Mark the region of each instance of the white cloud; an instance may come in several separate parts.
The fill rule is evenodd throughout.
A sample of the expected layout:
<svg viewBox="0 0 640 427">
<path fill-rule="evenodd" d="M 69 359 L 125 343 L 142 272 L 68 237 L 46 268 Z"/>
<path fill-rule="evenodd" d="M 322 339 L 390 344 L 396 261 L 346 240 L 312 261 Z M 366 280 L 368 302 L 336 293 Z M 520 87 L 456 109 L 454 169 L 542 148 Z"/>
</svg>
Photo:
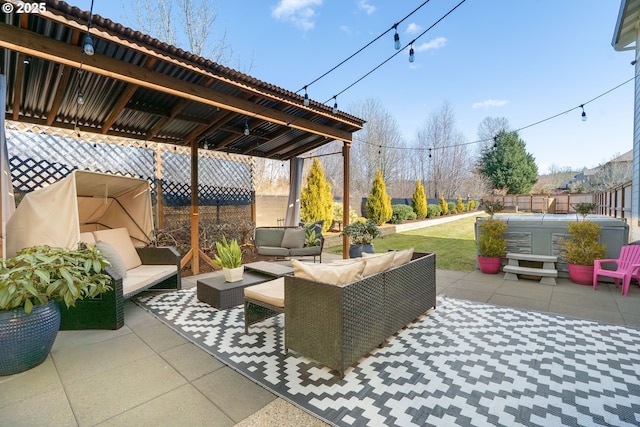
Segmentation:
<svg viewBox="0 0 640 427">
<path fill-rule="evenodd" d="M 346 25 L 342 25 L 339 27 L 341 31 L 349 35 L 353 34 L 352 33 L 352 31 L 350 27 Z"/>
<path fill-rule="evenodd" d="M 409 34 L 415 34 L 419 33 L 422 28 L 420 25 L 414 23 L 410 23 L 407 28 L 406 32 Z"/>
<path fill-rule="evenodd" d="M 281 21 L 290 22 L 299 28 L 306 31 L 312 29 L 314 26 L 313 18 L 315 17 L 315 12 L 314 7 L 322 5 L 322 0 L 280 0 L 276 7 L 272 9 L 272 17 Z"/>
<path fill-rule="evenodd" d="M 364 10 L 366 14 L 370 15 L 374 13 L 376 9 L 376 7 L 370 4 L 368 0 L 358 0 L 358 5 L 359 9 Z"/>
<path fill-rule="evenodd" d="M 509 102 L 506 100 L 501 100 L 489 99 L 481 102 L 477 102 L 472 105 L 472 108 L 475 109 L 491 107 L 498 107 L 506 105 Z"/>
<path fill-rule="evenodd" d="M 446 44 L 447 39 L 443 37 L 439 37 L 437 38 L 432 40 L 428 42 L 423 43 L 419 45 L 414 45 L 414 50 L 417 52 L 421 52 L 433 49 L 438 49 L 444 47 Z"/>
</svg>

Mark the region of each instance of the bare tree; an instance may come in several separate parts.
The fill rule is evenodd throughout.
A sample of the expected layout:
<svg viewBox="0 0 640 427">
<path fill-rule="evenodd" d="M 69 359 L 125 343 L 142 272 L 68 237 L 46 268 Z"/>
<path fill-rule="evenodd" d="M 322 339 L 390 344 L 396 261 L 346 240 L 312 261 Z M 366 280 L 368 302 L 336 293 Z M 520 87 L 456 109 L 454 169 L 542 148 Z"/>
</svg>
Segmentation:
<svg viewBox="0 0 640 427">
<path fill-rule="evenodd" d="M 270 195 L 277 195 L 288 194 L 289 184 L 289 162 L 280 161 L 262 158 L 254 158 L 254 187 L 257 194 Z"/>
<path fill-rule="evenodd" d="M 217 18 L 214 1 L 210 0 L 143 0 L 131 3 L 135 8 L 135 18 L 137 27 L 143 32 L 174 46 L 182 47 L 195 55 L 202 56 L 219 63 L 226 63 L 231 60 L 232 52 L 226 41 L 226 28 L 214 39 L 213 31 Z M 182 40 L 186 39 L 188 45 L 183 45 Z"/>
<path fill-rule="evenodd" d="M 430 116 L 417 134 L 416 148 L 421 160 L 418 166 L 418 170 L 430 197 L 438 197 L 442 194 L 449 199 L 466 192 L 462 185 L 471 174 L 473 161 L 471 157 L 463 135 L 455 127 L 455 116 L 452 107 L 448 102 L 444 102 L 441 108 Z"/>
<path fill-rule="evenodd" d="M 479 139 L 484 142 L 480 144 L 479 152 L 493 144 L 493 138 L 497 136 L 501 131 L 508 132 L 510 131 L 510 126 L 508 120 L 504 117 L 485 117 L 478 127 L 477 135 Z"/>
<path fill-rule="evenodd" d="M 633 170 L 633 164 L 632 160 L 621 159 L 619 155 L 615 155 L 611 160 L 604 164 L 599 166 L 597 170 L 589 179 L 586 184 L 586 191 L 597 192 L 611 189 L 631 181 Z"/>
</svg>

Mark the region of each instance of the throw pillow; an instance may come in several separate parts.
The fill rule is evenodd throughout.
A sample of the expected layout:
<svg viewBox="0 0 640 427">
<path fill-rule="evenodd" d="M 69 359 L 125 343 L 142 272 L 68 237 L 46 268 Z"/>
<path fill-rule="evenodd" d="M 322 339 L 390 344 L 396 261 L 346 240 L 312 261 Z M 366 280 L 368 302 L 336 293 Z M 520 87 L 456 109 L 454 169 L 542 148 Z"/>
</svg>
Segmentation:
<svg viewBox="0 0 640 427">
<path fill-rule="evenodd" d="M 285 229 L 283 238 L 281 243 L 281 247 L 290 249 L 293 248 L 303 248 L 305 241 L 306 233 L 305 229 L 301 228 L 288 228 Z"/>
<path fill-rule="evenodd" d="M 108 259 L 112 267 L 123 279 L 126 274 L 126 268 L 124 262 L 115 249 L 109 244 L 103 241 L 99 241 L 95 243 L 95 247 Z"/>
<path fill-rule="evenodd" d="M 94 236 L 97 241 L 101 240 L 111 245 L 122 259 L 127 270 L 140 266 L 142 262 L 132 242 L 127 229 L 125 228 L 117 228 L 113 229 L 94 231 Z"/>
<path fill-rule="evenodd" d="M 364 268 L 364 262 L 360 261 L 342 265 L 320 264 L 313 264 L 305 263 L 294 259 L 291 260 L 294 270 L 294 276 L 304 279 L 314 281 L 335 285 L 344 285 L 361 279 Z"/>
<path fill-rule="evenodd" d="M 392 266 L 395 267 L 405 264 L 412 260 L 413 255 L 414 251 L 414 248 L 410 248 L 410 249 L 398 251 L 395 252 L 395 256 L 393 261 Z"/>
<path fill-rule="evenodd" d="M 378 273 L 391 268 L 395 255 L 395 251 L 389 251 L 389 252 L 377 254 L 369 254 L 363 253 L 363 259 L 365 263 L 365 266 L 363 274 L 365 277 L 374 274 Z"/>
</svg>

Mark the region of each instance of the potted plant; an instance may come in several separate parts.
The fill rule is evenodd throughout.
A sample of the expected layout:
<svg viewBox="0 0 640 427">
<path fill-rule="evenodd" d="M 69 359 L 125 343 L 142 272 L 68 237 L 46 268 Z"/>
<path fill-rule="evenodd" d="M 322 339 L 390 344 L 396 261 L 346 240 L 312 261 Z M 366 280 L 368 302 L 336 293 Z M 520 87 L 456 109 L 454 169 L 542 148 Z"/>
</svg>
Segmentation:
<svg viewBox="0 0 640 427">
<path fill-rule="evenodd" d="M 502 220 L 491 217 L 478 223 L 479 230 L 478 243 L 478 255 L 477 259 L 480 270 L 486 274 L 496 274 L 500 271 L 501 263 L 501 258 L 506 254 L 506 241 L 503 237 L 507 227 L 506 223 Z"/>
<path fill-rule="evenodd" d="M 98 249 L 85 247 L 75 250 L 45 246 L 23 248 L 15 257 L 0 261 L 0 375 L 10 375 L 30 369 L 42 363 L 49 353 L 57 335 L 60 324 L 60 312 L 58 304 L 64 303 L 68 307 L 72 307 L 78 299 L 92 298 L 111 289 L 109 285 L 111 278 L 105 271 L 105 267 L 110 263 Z"/>
<path fill-rule="evenodd" d="M 373 242 L 374 239 L 381 236 L 378 226 L 374 220 L 370 219 L 364 220 L 360 219 L 347 225 L 346 225 L 340 235 L 345 235 L 349 237 L 351 244 L 350 243 L 349 254 L 350 258 L 361 257 L 363 252 L 374 253 Z"/>
<path fill-rule="evenodd" d="M 570 279 L 575 283 L 579 284 L 593 286 L 593 278 L 594 260 L 605 258 L 606 252 L 606 245 L 599 242 L 599 236 L 601 228 L 599 224 L 589 221 L 584 221 L 580 222 L 572 222 L 567 225 L 569 237 L 562 241 L 563 254 L 567 262 Z"/>
<path fill-rule="evenodd" d="M 215 263 L 222 268 L 225 279 L 228 282 L 234 282 L 241 281 L 243 277 L 244 267 L 242 264 L 242 251 L 235 238 L 228 242 L 225 236 L 223 236 L 221 242 L 215 242 L 217 252 L 214 258 L 214 263 Z"/>
</svg>

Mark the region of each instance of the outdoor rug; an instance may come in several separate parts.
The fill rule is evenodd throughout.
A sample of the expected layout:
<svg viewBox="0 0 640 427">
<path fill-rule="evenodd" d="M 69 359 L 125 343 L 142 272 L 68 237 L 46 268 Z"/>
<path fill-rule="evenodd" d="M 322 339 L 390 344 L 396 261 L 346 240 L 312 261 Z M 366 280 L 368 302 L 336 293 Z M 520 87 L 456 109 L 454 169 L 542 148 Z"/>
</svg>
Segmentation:
<svg viewBox="0 0 640 427">
<path fill-rule="evenodd" d="M 175 292 L 141 296 L 136 301 L 172 328 L 223 362 L 274 393 L 321 419 L 334 425 L 463 426 L 636 426 L 640 425 L 640 330 L 546 313 L 527 311 L 440 297 L 436 308 L 392 337 L 385 345 L 363 358 L 341 379 L 319 364 L 295 353 L 283 354 L 283 315 L 251 326 L 249 335 L 244 334 L 243 307 L 220 311 L 198 301 L 194 288 Z"/>
</svg>

